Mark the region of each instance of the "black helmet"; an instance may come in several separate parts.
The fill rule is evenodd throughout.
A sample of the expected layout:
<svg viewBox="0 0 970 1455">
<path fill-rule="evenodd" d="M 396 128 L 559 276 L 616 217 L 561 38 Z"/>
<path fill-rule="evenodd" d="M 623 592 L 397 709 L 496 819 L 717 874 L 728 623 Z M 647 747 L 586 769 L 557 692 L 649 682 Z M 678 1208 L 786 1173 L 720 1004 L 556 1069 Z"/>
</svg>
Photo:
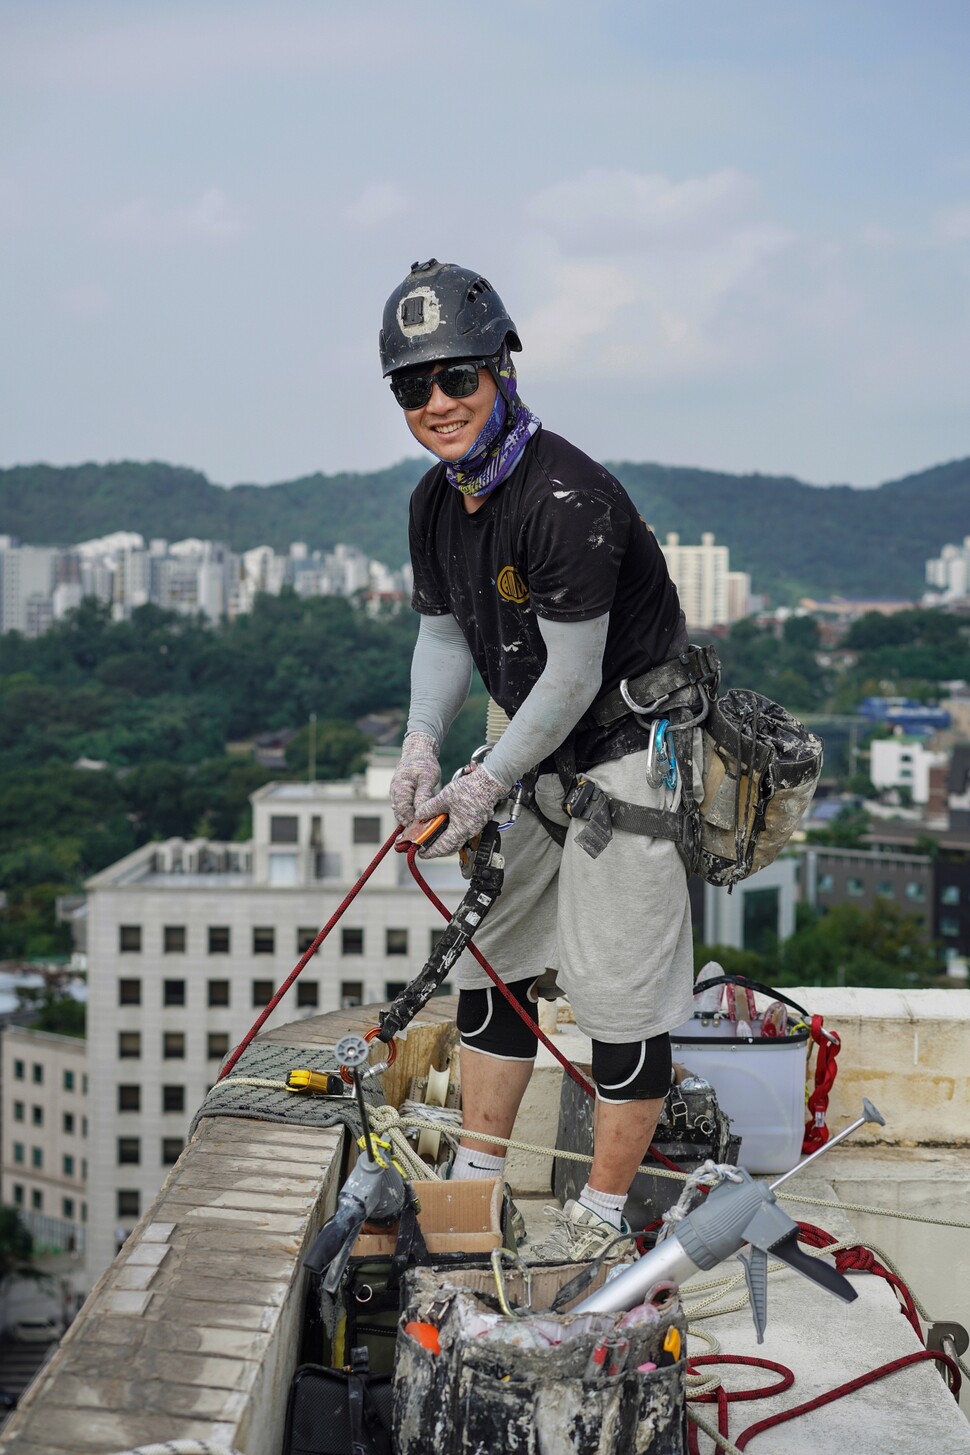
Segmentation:
<svg viewBox="0 0 970 1455">
<path fill-rule="evenodd" d="M 424 263 L 414 263 L 408 277 L 391 295 L 385 306 L 379 341 L 383 376 L 404 367 L 452 358 L 491 357 L 507 342 L 510 349 L 518 351 L 522 347 L 514 325 L 501 300 L 488 281 L 479 274 L 452 264 L 442 264 L 433 258 Z"/>
</svg>

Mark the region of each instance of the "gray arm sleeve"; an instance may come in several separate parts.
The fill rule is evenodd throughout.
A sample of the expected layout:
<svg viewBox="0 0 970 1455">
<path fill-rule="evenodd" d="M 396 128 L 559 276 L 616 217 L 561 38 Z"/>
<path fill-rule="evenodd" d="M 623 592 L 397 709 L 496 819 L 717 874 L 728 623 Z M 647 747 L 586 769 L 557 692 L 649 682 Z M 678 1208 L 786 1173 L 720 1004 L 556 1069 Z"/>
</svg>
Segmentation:
<svg viewBox="0 0 970 1455">
<path fill-rule="evenodd" d="M 423 732 L 432 736 L 440 748 L 448 730 L 467 697 L 472 675 L 472 656 L 457 621 L 451 614 L 436 616 L 422 615 L 411 665 L 411 696 L 406 732 Z"/>
<path fill-rule="evenodd" d="M 562 622 L 536 618 L 547 652 L 547 660 L 543 671 L 483 766 L 509 790 L 520 776 L 556 750 L 600 692 L 602 680 L 602 664 L 609 622 L 609 613 L 584 622 Z"/>
</svg>

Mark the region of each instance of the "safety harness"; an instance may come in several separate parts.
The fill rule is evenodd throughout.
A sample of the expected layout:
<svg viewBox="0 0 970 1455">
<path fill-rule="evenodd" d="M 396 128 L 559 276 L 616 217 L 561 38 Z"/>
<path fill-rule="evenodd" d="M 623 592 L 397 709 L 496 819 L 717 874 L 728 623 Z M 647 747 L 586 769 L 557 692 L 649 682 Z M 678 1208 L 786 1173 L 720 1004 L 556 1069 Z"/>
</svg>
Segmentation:
<svg viewBox="0 0 970 1455">
<path fill-rule="evenodd" d="M 720 662 L 713 646 L 693 647 L 637 678 L 627 679 L 593 703 L 555 754 L 555 764 L 564 791 L 563 807 L 568 816 L 586 822 L 576 842 L 595 859 L 611 841 L 614 827 L 625 832 L 674 842 L 689 874 L 696 868 L 700 855 L 700 818 L 694 791 L 691 732 L 707 715 L 719 682 Z M 649 735 L 648 780 L 674 790 L 679 773 L 682 794 L 677 809 L 650 808 L 607 795 L 592 778 L 576 770 L 575 731 L 591 727 L 607 727 L 633 715 Z"/>
</svg>

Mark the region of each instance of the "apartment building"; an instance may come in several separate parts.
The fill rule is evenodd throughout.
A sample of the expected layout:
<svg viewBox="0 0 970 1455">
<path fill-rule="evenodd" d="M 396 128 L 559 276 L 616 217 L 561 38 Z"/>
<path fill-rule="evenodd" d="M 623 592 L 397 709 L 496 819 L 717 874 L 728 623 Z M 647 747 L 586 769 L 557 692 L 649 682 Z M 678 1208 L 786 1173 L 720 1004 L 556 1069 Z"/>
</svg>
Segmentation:
<svg viewBox="0 0 970 1455">
<path fill-rule="evenodd" d="M 82 1251 L 87 1220 L 88 1124 L 87 1095 L 88 1083 L 85 1039 L 7 1024 L 0 1035 L 0 1202 L 17 1207 L 39 1246 Z"/>
<path fill-rule="evenodd" d="M 180 1154 L 192 1121 L 229 1050 L 237 1044 L 396 826 L 387 793 L 398 750 L 373 753 L 366 774 L 347 782 L 270 783 L 253 794 L 253 840 L 238 844 L 174 840 L 147 845 L 88 881 L 90 1101 L 89 1266 L 94 1276 L 110 1261 Z M 269 1019 L 270 1027 L 353 1004 L 383 1001 L 395 994 L 421 969 L 444 922 L 410 876 L 403 854 L 387 853 L 368 883 Z M 452 907 L 465 891 L 456 859 L 425 865 L 425 877 Z"/>
<path fill-rule="evenodd" d="M 679 534 L 670 532 L 661 546 L 672 579 L 676 585 L 689 630 L 698 630 L 731 623 L 744 617 L 749 612 L 750 578 L 747 573 L 730 571 L 727 545 L 716 545 L 714 533 L 703 532 L 700 545 L 681 545 Z"/>
</svg>

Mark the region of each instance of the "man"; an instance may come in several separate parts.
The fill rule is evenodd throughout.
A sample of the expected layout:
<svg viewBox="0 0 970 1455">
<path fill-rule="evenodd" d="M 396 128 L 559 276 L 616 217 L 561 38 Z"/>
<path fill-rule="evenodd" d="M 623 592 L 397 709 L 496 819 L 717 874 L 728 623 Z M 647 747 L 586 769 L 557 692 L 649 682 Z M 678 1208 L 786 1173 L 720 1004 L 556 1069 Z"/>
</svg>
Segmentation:
<svg viewBox="0 0 970 1455">
<path fill-rule="evenodd" d="M 506 886 L 476 942 L 521 1005 L 532 1008 L 554 969 L 580 1028 L 591 1037 L 595 1086 L 594 1159 L 586 1187 L 557 1216 L 558 1226 L 542 1247 L 543 1257 L 591 1258 L 626 1228 L 621 1215 L 629 1187 L 651 1139 L 671 1080 L 670 1031 L 692 1013 L 692 941 L 684 859 L 689 823 L 691 733 L 657 733 L 656 693 L 645 675 L 667 662 L 679 666 L 666 697 L 672 722 L 691 715 L 699 698 L 685 667 L 688 649 L 683 615 L 661 551 L 619 481 L 565 440 L 547 431 L 518 397 L 512 354 L 522 345 L 496 290 L 476 272 L 432 260 L 414 267 L 386 304 L 380 341 L 382 367 L 412 435 L 440 461 L 419 483 L 410 503 L 413 606 L 421 615 L 406 736 L 390 793 L 400 823 L 447 813 L 449 828 L 422 856 L 447 855 L 477 834 L 516 783 L 538 767 L 534 805 L 503 836 Z M 508 1139 L 533 1067 L 537 1039 L 467 954 L 458 969 L 464 1128 Z M 468 693 L 473 663 L 511 723 L 486 760 L 438 791 L 440 745 Z M 453 1178 L 503 1175 L 505 1146 L 477 1138 L 463 1140 L 452 1167 Z M 565 813 L 562 798 L 578 784 L 588 786 Z"/>
</svg>

